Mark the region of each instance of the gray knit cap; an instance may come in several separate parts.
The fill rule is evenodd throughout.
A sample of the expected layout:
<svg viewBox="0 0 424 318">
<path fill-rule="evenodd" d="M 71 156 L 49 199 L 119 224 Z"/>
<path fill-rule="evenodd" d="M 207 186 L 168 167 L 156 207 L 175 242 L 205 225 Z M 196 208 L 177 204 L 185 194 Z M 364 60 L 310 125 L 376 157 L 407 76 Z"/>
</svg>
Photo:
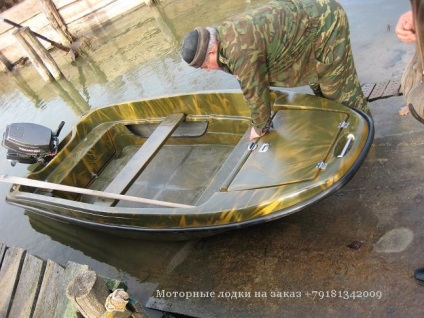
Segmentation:
<svg viewBox="0 0 424 318">
<path fill-rule="evenodd" d="M 204 27 L 200 27 L 186 34 L 183 40 L 181 51 L 181 55 L 184 60 L 191 66 L 197 68 L 201 67 L 201 66 L 205 60 L 209 43 L 210 35 L 209 31 Z"/>
</svg>

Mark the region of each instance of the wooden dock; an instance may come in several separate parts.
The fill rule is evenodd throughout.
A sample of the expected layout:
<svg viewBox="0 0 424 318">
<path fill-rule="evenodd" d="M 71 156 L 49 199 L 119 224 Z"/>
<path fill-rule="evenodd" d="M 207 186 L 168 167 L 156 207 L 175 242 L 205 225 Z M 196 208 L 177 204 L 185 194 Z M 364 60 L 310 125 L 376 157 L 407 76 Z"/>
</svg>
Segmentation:
<svg viewBox="0 0 424 318">
<path fill-rule="evenodd" d="M 369 84 L 365 84 L 361 85 L 362 90 L 365 97 L 367 101 L 371 102 L 380 99 L 387 98 L 393 96 L 397 96 L 402 95 L 401 90 L 400 92 L 401 86 L 401 78 L 392 78 L 392 79 L 382 82 Z"/>
<path fill-rule="evenodd" d="M 8 247 L 0 243 L 0 287 L 1 291 L 0 304 L 0 318 L 7 317 L 41 317 L 81 317 L 80 312 L 76 308 L 74 302 L 67 297 L 67 287 L 79 273 L 90 270 L 89 266 L 70 262 L 64 267 L 50 260 L 44 260 L 32 255 L 28 253 L 24 249 L 15 247 Z M 108 278 L 100 277 L 110 292 L 120 289 L 126 290 L 127 286 L 122 282 Z M 137 314 L 127 315 L 125 317 L 145 317 L 139 304 L 135 301 L 135 305 Z M 123 315 L 115 315 L 114 312 L 107 315 L 107 317 L 124 317 Z"/>
</svg>

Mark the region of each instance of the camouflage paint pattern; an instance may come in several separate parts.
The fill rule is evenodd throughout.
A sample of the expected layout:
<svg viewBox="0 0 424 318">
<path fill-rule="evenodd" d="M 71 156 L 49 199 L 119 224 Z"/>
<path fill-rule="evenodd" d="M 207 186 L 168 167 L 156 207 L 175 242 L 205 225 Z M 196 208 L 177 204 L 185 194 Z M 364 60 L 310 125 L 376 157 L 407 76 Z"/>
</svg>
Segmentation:
<svg viewBox="0 0 424 318">
<path fill-rule="evenodd" d="M 354 64 L 350 43 L 348 21 L 344 10 L 336 0 L 282 0 L 272 2 L 268 5 L 231 18 L 217 27 L 219 50 L 218 60 L 221 69 L 234 75 L 239 81 L 245 98 L 251 111 L 252 124 L 261 130 L 266 124 L 271 114 L 270 100 L 268 91 L 270 86 L 289 87 L 308 85 L 319 95 L 351 107 L 356 107 L 369 114 L 368 107 L 362 92 Z"/>
<path fill-rule="evenodd" d="M 5 199 L 10 203 L 20 206 L 33 213 L 75 224 L 120 235 L 135 237 L 155 235 L 162 239 L 165 232 L 183 238 L 215 234 L 229 229 L 261 223 L 291 214 L 325 197 L 345 184 L 359 168 L 371 145 L 374 132 L 372 122 L 366 115 L 337 103 L 310 95 L 279 92 L 270 92 L 270 99 L 273 106 L 275 128 L 259 140 L 257 150 L 248 151 L 250 118 L 241 92 L 230 91 L 215 93 L 209 92 L 184 95 L 179 95 L 109 106 L 93 110 L 86 115 L 61 142 L 58 154 L 45 166 L 32 164 L 28 178 L 99 190 L 103 190 L 114 177 L 106 172 L 117 169 L 112 165 L 122 160 L 128 147 L 140 148 L 146 139 L 132 134 L 126 125 L 160 123 L 168 113 L 184 113 L 188 122 L 208 121 L 207 132 L 196 137 L 171 137 L 158 153 L 159 158 L 163 150 L 188 148 L 192 156 L 185 169 L 177 168 L 173 175 L 179 175 L 179 182 L 166 189 L 156 187 L 161 178 L 166 175 L 173 159 L 165 152 L 165 164 L 160 164 L 156 172 L 142 180 L 145 170 L 132 186 L 136 191 L 139 187 L 141 197 L 151 198 L 192 205 L 188 208 L 169 208 L 138 203 L 127 204 L 122 200 L 115 206 L 96 205 L 94 201 L 77 195 L 22 186 L 13 186 Z M 206 158 L 216 162 L 217 169 L 206 173 L 195 168 Z M 344 157 L 338 157 L 347 143 L 349 134 L 354 135 L 355 140 Z M 206 175 L 208 179 L 200 190 L 194 186 Z M 265 143 L 271 144 L 269 150 L 261 154 L 260 150 Z M 206 148 L 206 153 L 193 151 Z M 320 162 L 324 163 L 325 168 L 316 166 Z M 219 154 L 213 149 L 224 149 Z M 190 197 L 195 192 L 196 196 Z"/>
</svg>

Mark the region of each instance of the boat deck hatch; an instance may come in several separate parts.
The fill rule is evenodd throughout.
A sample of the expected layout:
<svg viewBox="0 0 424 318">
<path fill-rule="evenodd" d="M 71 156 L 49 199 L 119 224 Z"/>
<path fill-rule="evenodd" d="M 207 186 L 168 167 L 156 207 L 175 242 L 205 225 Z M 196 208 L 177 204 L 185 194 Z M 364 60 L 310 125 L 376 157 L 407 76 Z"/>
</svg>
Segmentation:
<svg viewBox="0 0 424 318">
<path fill-rule="evenodd" d="M 336 112 L 316 110 L 307 111 L 287 109 L 278 111 L 274 117 L 274 129 L 260 139 L 255 149 L 251 150 L 246 160 L 238 168 L 238 172 L 233 174 L 234 178 L 228 183 L 227 191 L 233 191 L 253 189 L 302 182 L 315 179 L 320 174 L 319 163 L 325 162 L 340 132 L 339 124 L 347 120 L 347 114 L 343 112 Z"/>
</svg>

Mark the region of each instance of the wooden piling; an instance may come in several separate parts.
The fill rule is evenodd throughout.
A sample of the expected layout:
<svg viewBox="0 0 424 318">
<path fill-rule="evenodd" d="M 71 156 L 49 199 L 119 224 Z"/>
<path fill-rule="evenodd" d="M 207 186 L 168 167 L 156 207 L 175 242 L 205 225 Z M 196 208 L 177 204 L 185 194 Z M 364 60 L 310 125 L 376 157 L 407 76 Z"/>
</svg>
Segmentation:
<svg viewBox="0 0 424 318">
<path fill-rule="evenodd" d="M 58 66 L 47 50 L 40 42 L 27 26 L 19 30 L 25 40 L 33 49 L 36 53 L 41 59 L 43 63 L 50 73 L 55 79 L 59 79 L 63 76 Z"/>
<path fill-rule="evenodd" d="M 46 67 L 41 59 L 23 37 L 20 31 L 20 29 L 13 31 L 13 34 L 16 39 L 25 52 L 27 53 L 28 57 L 40 75 L 45 81 L 49 81 L 53 80 L 53 78 L 49 71 Z"/>
<path fill-rule="evenodd" d="M 13 69 L 13 65 L 1 51 L 0 52 L 0 60 L 6 68 L 8 71 L 12 71 Z"/>
<path fill-rule="evenodd" d="M 52 26 L 58 33 L 65 42 L 71 43 L 75 41 L 75 37 L 70 33 L 64 20 L 57 9 L 53 1 L 51 0 L 41 0 L 43 11 Z"/>
<path fill-rule="evenodd" d="M 67 287 L 66 292 L 67 297 L 73 302 L 78 311 L 82 313 L 86 317 L 102 317 L 106 310 L 104 306 L 105 301 L 109 294 L 109 292 L 104 282 L 99 279 L 94 271 L 86 270 L 87 271 L 82 271 L 71 281 Z"/>
</svg>

